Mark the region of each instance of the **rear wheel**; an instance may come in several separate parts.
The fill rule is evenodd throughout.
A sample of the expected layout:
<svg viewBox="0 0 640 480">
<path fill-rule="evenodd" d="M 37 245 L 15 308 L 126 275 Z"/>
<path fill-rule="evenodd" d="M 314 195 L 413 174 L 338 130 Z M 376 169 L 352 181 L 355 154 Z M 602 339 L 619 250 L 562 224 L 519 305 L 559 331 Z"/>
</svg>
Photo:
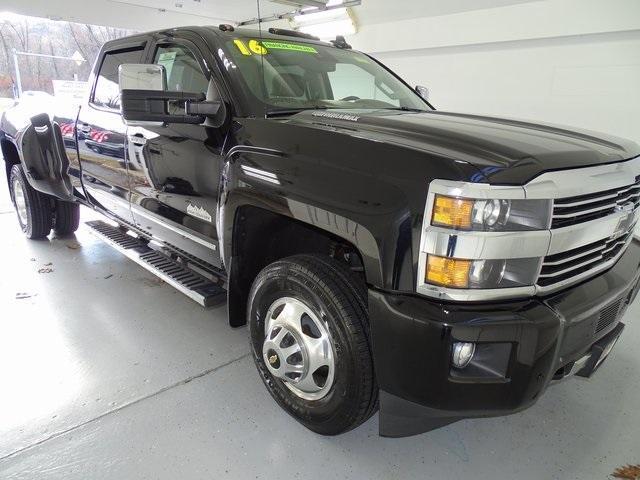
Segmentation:
<svg viewBox="0 0 640 480">
<path fill-rule="evenodd" d="M 52 214 L 52 206 L 51 199 L 47 196 L 37 191 L 30 186 L 24 174 L 20 165 L 17 164 L 12 166 L 9 181 L 11 198 L 17 213 L 18 219 L 22 230 L 29 239 L 37 239 L 44 238 L 50 233 L 53 219 Z"/>
<path fill-rule="evenodd" d="M 377 392 L 369 341 L 369 328 L 365 302 L 359 280 L 345 265 L 328 257 L 317 255 L 298 255 L 271 263 L 255 279 L 249 297 L 248 313 L 254 361 L 268 390 L 279 405 L 300 422 L 317 433 L 333 435 L 348 431 L 366 421 L 377 409 Z"/>
<path fill-rule="evenodd" d="M 55 212 L 54 230 L 57 235 L 67 235 L 73 233 L 78 229 L 80 220 L 80 205 L 76 203 L 59 200 L 55 200 L 56 205 Z"/>
</svg>

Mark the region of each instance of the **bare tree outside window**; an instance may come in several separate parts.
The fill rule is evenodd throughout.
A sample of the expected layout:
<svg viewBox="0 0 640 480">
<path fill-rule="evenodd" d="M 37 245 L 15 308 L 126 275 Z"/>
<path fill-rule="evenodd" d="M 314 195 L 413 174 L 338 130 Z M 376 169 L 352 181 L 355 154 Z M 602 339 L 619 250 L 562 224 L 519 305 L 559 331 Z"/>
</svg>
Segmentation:
<svg viewBox="0 0 640 480">
<path fill-rule="evenodd" d="M 70 57 L 78 51 L 86 61 L 78 65 L 73 61 L 33 56 L 18 56 L 23 91 L 39 91 L 53 94 L 53 80 L 87 80 L 93 64 L 101 46 L 104 42 L 132 34 L 132 31 L 117 28 L 82 24 L 9 14 L 0 14 L 0 97 L 14 97 L 16 83 L 12 52 L 14 48 L 19 51 L 40 54 Z"/>
</svg>

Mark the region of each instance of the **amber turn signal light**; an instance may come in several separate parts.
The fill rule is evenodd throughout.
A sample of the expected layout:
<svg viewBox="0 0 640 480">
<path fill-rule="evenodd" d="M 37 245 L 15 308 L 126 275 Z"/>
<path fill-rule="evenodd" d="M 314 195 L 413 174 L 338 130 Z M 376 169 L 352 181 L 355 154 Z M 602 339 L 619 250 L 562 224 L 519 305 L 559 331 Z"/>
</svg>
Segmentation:
<svg viewBox="0 0 640 480">
<path fill-rule="evenodd" d="M 472 214 L 475 201 L 473 200 L 462 199 L 440 195 L 436 195 L 435 198 L 432 217 L 432 225 L 451 227 L 459 229 L 470 229 L 472 225 Z"/>
<path fill-rule="evenodd" d="M 469 272 L 472 261 L 428 255 L 426 268 L 425 281 L 428 283 L 454 288 L 467 288 L 469 284 Z"/>
</svg>

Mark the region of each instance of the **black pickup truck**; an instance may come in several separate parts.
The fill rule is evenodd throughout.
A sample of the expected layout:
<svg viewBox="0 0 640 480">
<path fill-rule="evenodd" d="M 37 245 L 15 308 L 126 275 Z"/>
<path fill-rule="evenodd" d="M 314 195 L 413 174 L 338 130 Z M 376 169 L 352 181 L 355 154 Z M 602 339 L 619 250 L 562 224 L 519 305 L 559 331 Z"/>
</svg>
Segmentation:
<svg viewBox="0 0 640 480">
<path fill-rule="evenodd" d="M 553 381 L 574 374 L 590 376 L 607 356 L 623 329 L 620 319 L 636 295 L 640 268 L 640 248 L 632 236 L 640 206 L 640 148 L 635 143 L 591 132 L 497 118 L 435 111 L 420 88 L 413 89 L 378 61 L 352 49 L 341 37 L 330 43 L 287 30 L 252 31 L 221 27 L 186 27 L 137 35 L 106 43 L 97 58 L 86 102 L 72 119 L 58 113 L 25 111 L 20 104 L 2 115 L 0 138 L 8 182 L 21 228 L 30 239 L 77 230 L 81 204 L 109 217 L 86 224 L 95 234 L 205 307 L 226 301 L 230 326 L 248 325 L 253 356 L 261 378 L 277 403 L 305 426 L 321 434 L 339 434 L 360 425 L 380 408 L 380 434 L 400 437 L 427 431 L 463 418 L 510 414 L 532 405 Z"/>
</svg>

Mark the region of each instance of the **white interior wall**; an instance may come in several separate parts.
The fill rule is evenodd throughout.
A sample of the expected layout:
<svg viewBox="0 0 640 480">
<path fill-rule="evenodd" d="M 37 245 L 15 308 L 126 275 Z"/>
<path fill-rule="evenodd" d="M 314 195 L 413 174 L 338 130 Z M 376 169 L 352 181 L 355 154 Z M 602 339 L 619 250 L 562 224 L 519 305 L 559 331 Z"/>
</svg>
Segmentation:
<svg viewBox="0 0 640 480">
<path fill-rule="evenodd" d="M 514 117 L 575 126 L 606 132 L 640 141 L 640 0 L 548 0 L 543 1 L 459 14 L 364 26 L 350 40 L 354 47 L 371 53 L 413 84 L 423 84 L 430 88 L 432 101 L 437 109 Z"/>
</svg>

